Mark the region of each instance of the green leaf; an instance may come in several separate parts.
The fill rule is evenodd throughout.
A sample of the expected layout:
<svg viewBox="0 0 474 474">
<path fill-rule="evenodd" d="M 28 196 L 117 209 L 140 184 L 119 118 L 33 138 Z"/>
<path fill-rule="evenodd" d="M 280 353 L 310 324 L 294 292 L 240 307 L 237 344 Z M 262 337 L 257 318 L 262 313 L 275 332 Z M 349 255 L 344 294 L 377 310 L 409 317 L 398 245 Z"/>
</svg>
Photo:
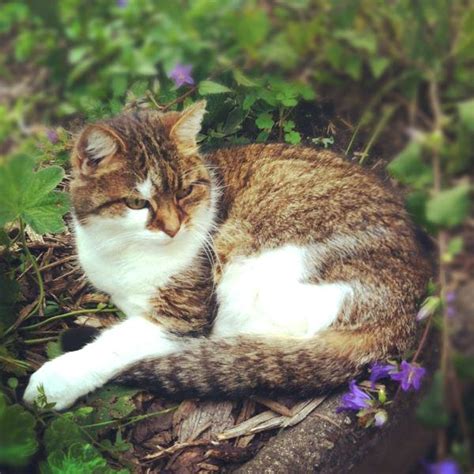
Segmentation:
<svg viewBox="0 0 474 474">
<path fill-rule="evenodd" d="M 390 62 L 387 58 L 381 57 L 377 57 L 372 59 L 371 59 L 369 63 L 370 64 L 370 68 L 374 77 L 377 79 L 380 77 L 387 68 L 389 66 Z"/>
<path fill-rule="evenodd" d="M 36 421 L 33 415 L 17 404 L 9 406 L 8 407 L 4 396 L 0 393 L 0 465 L 6 465 L 16 467 L 25 466 L 33 454 L 37 451 L 38 447 L 35 430 Z"/>
<path fill-rule="evenodd" d="M 107 461 L 103 458 L 95 447 L 88 443 L 70 445 L 66 451 L 56 450 L 47 456 L 47 461 L 40 464 L 40 470 L 41 474 L 77 474 L 81 473 L 96 474 L 111 474 L 116 472 L 107 466 Z"/>
<path fill-rule="evenodd" d="M 59 356 L 63 353 L 62 351 L 60 342 L 56 341 L 51 341 L 47 343 L 46 350 L 47 355 L 49 359 L 53 359 Z"/>
<path fill-rule="evenodd" d="M 285 133 L 285 141 L 288 143 L 295 145 L 300 143 L 301 141 L 301 134 L 295 131 L 291 131 L 287 133 Z"/>
<path fill-rule="evenodd" d="M 470 187 L 466 184 L 462 184 L 450 189 L 448 189 L 440 192 L 427 201 L 426 214 L 428 221 L 434 224 L 445 227 L 453 227 L 462 223 L 469 213 L 470 202 L 469 197 Z"/>
<path fill-rule="evenodd" d="M 224 135 L 229 135 L 235 133 L 241 126 L 242 121 L 245 119 L 246 115 L 244 111 L 240 108 L 236 106 L 229 114 L 226 119 L 223 129 Z"/>
<path fill-rule="evenodd" d="M 87 424 L 98 424 L 121 419 L 129 415 L 135 408 L 132 398 L 139 390 L 122 386 L 110 384 L 89 395 L 87 399 L 87 403 L 94 406 L 94 410 Z M 94 429 L 100 431 L 104 428 L 100 426 Z"/>
<path fill-rule="evenodd" d="M 443 374 L 438 370 L 434 375 L 432 385 L 428 393 L 422 401 L 417 409 L 416 413 L 417 419 L 430 428 L 441 428 L 446 427 L 449 422 L 449 415 L 446 409 L 444 401 L 444 385 Z"/>
<path fill-rule="evenodd" d="M 216 82 L 208 80 L 204 80 L 199 83 L 198 89 L 200 94 L 206 96 L 204 95 L 208 95 L 226 93 L 232 92 L 232 90 L 225 86 Z"/>
<path fill-rule="evenodd" d="M 371 54 L 375 54 L 377 49 L 377 40 L 374 34 L 369 32 L 361 32 L 354 30 L 346 30 L 342 31 L 337 31 L 332 34 L 336 38 L 344 40 L 349 44 L 356 49 L 364 50 Z"/>
<path fill-rule="evenodd" d="M 81 444 L 87 441 L 85 436 L 76 422 L 74 416 L 70 411 L 53 420 L 47 428 L 45 432 L 43 441 L 47 451 L 49 452 L 58 451 L 67 451 L 70 446 L 77 443 Z"/>
<path fill-rule="evenodd" d="M 274 120 L 272 119 L 272 115 L 268 113 L 262 113 L 256 118 L 255 123 L 259 129 L 268 130 L 272 128 L 274 124 Z"/>
<path fill-rule="evenodd" d="M 16 219 L 21 218 L 37 232 L 41 234 L 48 232 L 60 232 L 64 227 L 62 217 L 67 211 L 69 207 L 69 200 L 65 193 L 53 191 L 63 178 L 64 172 L 62 168 L 53 166 L 34 172 L 35 160 L 27 156 L 19 155 L 0 163 L 0 226 Z"/>
<path fill-rule="evenodd" d="M 462 252 L 464 245 L 464 241 L 461 236 L 457 236 L 450 239 L 447 245 L 446 251 L 442 258 L 443 262 L 451 263 L 455 256 Z"/>
<path fill-rule="evenodd" d="M 474 131 L 474 98 L 469 100 L 465 101 L 458 104 L 458 108 L 459 116 L 461 121 L 466 127 L 469 131 Z"/>
<path fill-rule="evenodd" d="M 410 185 L 418 189 L 420 189 L 432 183 L 433 177 L 432 169 L 422 161 L 422 146 L 420 143 L 411 141 L 404 150 L 397 155 L 387 167 L 390 174 L 404 184 Z"/>
<path fill-rule="evenodd" d="M 253 87 L 257 86 L 257 83 L 252 80 L 245 75 L 239 70 L 237 69 L 233 71 L 233 75 L 236 82 L 240 85 L 244 87 Z"/>
</svg>

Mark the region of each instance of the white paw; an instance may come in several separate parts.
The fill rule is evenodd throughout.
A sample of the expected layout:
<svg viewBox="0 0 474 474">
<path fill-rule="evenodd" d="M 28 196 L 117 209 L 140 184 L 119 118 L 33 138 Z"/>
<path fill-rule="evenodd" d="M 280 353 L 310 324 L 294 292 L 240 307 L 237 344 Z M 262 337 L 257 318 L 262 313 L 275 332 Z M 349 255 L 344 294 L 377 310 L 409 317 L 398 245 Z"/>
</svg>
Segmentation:
<svg viewBox="0 0 474 474">
<path fill-rule="evenodd" d="M 31 406 L 40 395 L 39 386 L 43 387 L 48 403 L 55 403 L 54 410 L 62 410 L 68 408 L 80 397 L 93 390 L 101 384 L 93 373 L 88 374 L 84 371 L 85 367 L 78 364 L 80 357 L 78 357 L 81 351 L 65 354 L 53 360 L 46 363 L 32 375 L 29 382 L 23 397 L 25 402 Z"/>
</svg>

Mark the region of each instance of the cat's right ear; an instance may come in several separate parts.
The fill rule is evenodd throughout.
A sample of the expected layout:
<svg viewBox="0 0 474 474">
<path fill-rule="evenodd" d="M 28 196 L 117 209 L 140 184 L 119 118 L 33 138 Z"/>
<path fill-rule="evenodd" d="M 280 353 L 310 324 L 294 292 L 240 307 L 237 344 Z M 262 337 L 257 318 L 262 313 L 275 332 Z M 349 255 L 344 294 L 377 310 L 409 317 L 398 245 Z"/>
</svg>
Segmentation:
<svg viewBox="0 0 474 474">
<path fill-rule="evenodd" d="M 71 160 L 74 171 L 83 175 L 100 174 L 114 170 L 119 161 L 118 157 L 124 153 L 126 149 L 126 145 L 119 135 L 112 129 L 104 125 L 91 125 L 83 131 L 77 140 L 72 155 Z"/>
</svg>

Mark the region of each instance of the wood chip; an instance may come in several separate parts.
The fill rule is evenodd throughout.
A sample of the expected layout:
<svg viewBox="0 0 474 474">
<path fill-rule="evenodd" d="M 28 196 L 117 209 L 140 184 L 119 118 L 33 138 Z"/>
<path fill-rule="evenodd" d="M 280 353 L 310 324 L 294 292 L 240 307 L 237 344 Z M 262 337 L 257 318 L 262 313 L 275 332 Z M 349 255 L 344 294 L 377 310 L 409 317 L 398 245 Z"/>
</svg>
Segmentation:
<svg viewBox="0 0 474 474">
<path fill-rule="evenodd" d="M 258 433 L 264 431 L 280 428 L 285 428 L 296 425 L 304 419 L 318 406 L 323 402 L 326 397 L 318 397 L 318 398 L 302 401 L 293 407 L 291 417 L 281 416 L 272 411 L 266 411 L 228 430 L 221 433 L 216 437 L 220 440 L 231 439 L 239 436 L 243 436 Z"/>
<path fill-rule="evenodd" d="M 229 401 L 217 402 L 208 401 L 195 404 L 180 424 L 177 433 L 178 442 L 183 442 L 195 440 L 199 437 L 206 439 L 212 439 L 214 435 L 234 426 L 234 420 L 231 413 L 233 408 L 233 403 Z"/>
<path fill-rule="evenodd" d="M 291 417 L 292 415 L 292 410 L 289 409 L 285 406 L 276 401 L 269 399 L 261 397 L 255 397 L 256 402 L 270 409 L 276 413 L 282 415 L 282 416 Z"/>
</svg>

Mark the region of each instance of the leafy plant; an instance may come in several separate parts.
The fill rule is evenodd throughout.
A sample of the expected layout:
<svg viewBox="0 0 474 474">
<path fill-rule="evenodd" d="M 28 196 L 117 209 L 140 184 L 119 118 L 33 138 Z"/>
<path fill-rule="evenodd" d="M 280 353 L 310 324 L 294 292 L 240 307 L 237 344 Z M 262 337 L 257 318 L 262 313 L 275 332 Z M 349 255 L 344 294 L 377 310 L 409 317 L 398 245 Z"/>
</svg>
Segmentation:
<svg viewBox="0 0 474 474">
<path fill-rule="evenodd" d="M 14 467 L 20 467 L 26 465 L 38 448 L 38 443 L 35 430 L 36 420 L 34 416 L 18 404 L 8 405 L 5 397 L 0 392 L 0 466 L 2 464 Z"/>
</svg>

